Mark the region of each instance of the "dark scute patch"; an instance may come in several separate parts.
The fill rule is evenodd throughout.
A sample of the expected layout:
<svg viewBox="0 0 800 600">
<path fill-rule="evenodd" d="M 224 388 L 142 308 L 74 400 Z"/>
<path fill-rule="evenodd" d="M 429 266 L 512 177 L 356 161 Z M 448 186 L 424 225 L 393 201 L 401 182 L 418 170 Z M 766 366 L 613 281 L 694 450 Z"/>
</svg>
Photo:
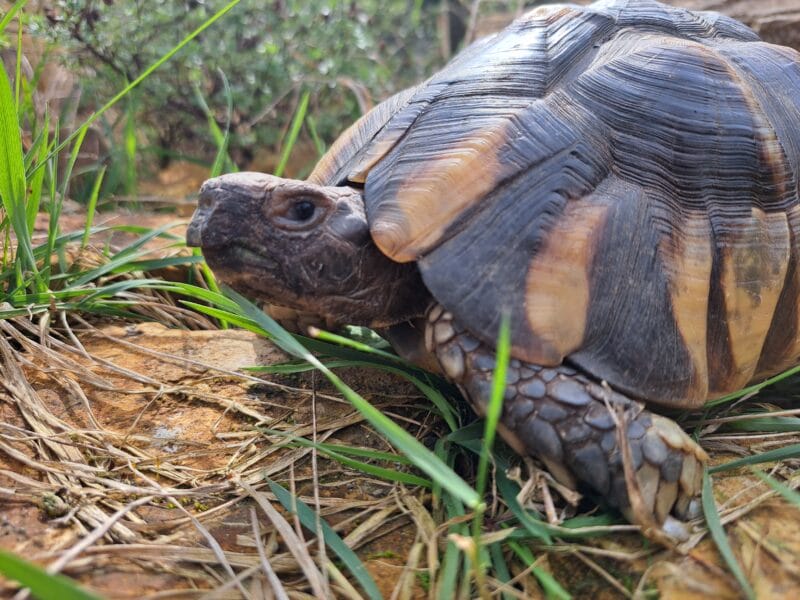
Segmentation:
<svg viewBox="0 0 800 600">
<path fill-rule="evenodd" d="M 717 51 L 728 59 L 730 67 L 737 73 L 752 98 L 753 110 L 759 111 L 760 117 L 776 135 L 782 156 L 774 157 L 772 161 L 762 152 L 761 160 L 765 163 L 762 178 L 772 178 L 774 184 L 785 197 L 787 206 L 796 206 L 800 200 L 800 116 L 800 53 L 792 49 L 766 44 L 742 44 L 729 46 L 721 45 Z M 757 138 L 760 143 L 764 140 Z"/>
<path fill-rule="evenodd" d="M 605 405 L 595 403 L 588 409 L 584 417 L 585 422 L 595 428 L 603 430 L 609 430 L 615 427 L 614 419 L 609 410 Z"/>
<path fill-rule="evenodd" d="M 668 484 L 676 481 L 679 479 L 683 464 L 684 456 L 678 451 L 670 451 L 669 454 L 661 464 L 661 476 Z M 694 460 L 691 456 L 685 460 Z"/>
<path fill-rule="evenodd" d="M 395 114 L 403 108 L 415 92 L 415 88 L 409 88 L 392 96 L 374 108 L 358 121 L 341 136 L 322 159 L 309 178 L 313 183 L 326 186 L 343 185 L 346 181 L 348 175 L 361 158 L 373 139 L 392 118 Z"/>
<path fill-rule="evenodd" d="M 637 421 L 633 421 L 628 423 L 626 432 L 629 440 L 637 440 L 642 438 L 645 434 L 646 430 L 645 431 L 646 424 L 642 424 Z"/>
<path fill-rule="evenodd" d="M 800 300 L 800 290 L 797 283 L 798 271 L 798 236 L 800 223 L 789 219 L 792 251 L 783 288 L 779 297 L 770 327 L 765 340 L 756 370 L 757 378 L 767 377 L 782 370 L 795 363 L 797 359 L 789 350 L 795 346 L 798 335 L 798 304 Z"/>
<path fill-rule="evenodd" d="M 590 271 L 590 303 L 583 347 L 569 358 L 590 374 L 636 397 L 668 403 L 691 389 L 695 375 L 692 361 L 674 317 L 668 280 L 659 253 L 659 245 L 663 239 L 681 234 L 667 206 L 644 194 L 642 189 L 632 185 L 615 185 L 615 203 L 609 207 L 609 213 L 598 241 Z"/>
<path fill-rule="evenodd" d="M 562 424 L 558 428 L 564 441 L 569 444 L 579 442 L 589 438 L 593 433 L 593 429 L 580 420 L 575 419 L 571 419 Z"/>
<path fill-rule="evenodd" d="M 534 410 L 534 404 L 532 400 L 517 396 L 512 401 L 505 405 L 507 417 L 514 425 L 526 419 Z"/>
<path fill-rule="evenodd" d="M 512 332 L 512 349 L 518 356 L 520 349 L 535 349 L 542 343 L 529 328 L 525 311 L 526 278 L 530 262 L 541 248 L 549 232 L 568 201 L 589 194 L 606 175 L 603 144 L 587 131 L 576 131 L 585 124 L 568 124 L 555 104 L 536 103 L 508 132 L 508 142 L 500 151 L 500 161 L 507 168 L 516 168 L 516 174 L 499 185 L 484 198 L 462 213 L 443 235 L 443 241 L 424 256 L 419 262 L 424 281 L 434 296 L 486 343 L 494 343 L 503 313 L 510 313 Z"/>
<path fill-rule="evenodd" d="M 554 399 L 560 402 L 576 407 L 585 406 L 592 402 L 592 398 L 581 384 L 576 381 L 569 379 L 562 380 L 560 379 L 551 383 L 548 387 L 549 395 Z"/>
<path fill-rule="evenodd" d="M 634 2 L 627 0 L 608 0 L 591 5 L 592 9 L 614 16 L 618 27 L 623 28 L 634 28 L 641 32 L 647 31 L 675 35 L 695 39 L 705 39 L 711 41 L 720 38 L 728 38 L 745 41 L 758 41 L 759 37 L 752 29 L 729 17 L 713 12 L 697 12 L 664 4 L 653 0 L 641 0 Z"/>
<path fill-rule="evenodd" d="M 572 456 L 571 466 L 578 478 L 587 483 L 595 490 L 601 494 L 605 494 L 609 491 L 610 477 L 610 472 L 608 463 L 605 454 L 597 444 L 590 443 L 573 451 Z"/>
<path fill-rule="evenodd" d="M 718 237 L 715 231 L 716 219 L 712 219 L 712 234 L 714 238 L 712 246 L 712 264 L 708 308 L 707 333 L 707 358 L 709 382 L 709 390 L 722 390 L 727 388 L 727 383 L 734 376 L 736 371 L 727 320 L 727 312 L 724 293 L 721 283 L 721 270 L 725 252 L 724 247 L 718 241 Z"/>
<path fill-rule="evenodd" d="M 539 378 L 534 378 L 524 383 L 519 386 L 520 393 L 533 398 L 543 398 L 546 392 L 546 386 Z"/>
<path fill-rule="evenodd" d="M 667 458 L 668 450 L 666 445 L 655 430 L 651 430 L 644 439 L 643 446 L 644 454 L 648 461 L 656 465 L 661 465 Z"/>
<path fill-rule="evenodd" d="M 732 220 L 750 215 L 753 205 L 768 211 L 782 211 L 798 204 L 797 173 L 800 163 L 800 65 L 794 52 L 765 44 L 732 43 L 716 39 L 703 46 L 685 47 L 667 40 L 646 45 L 633 36 L 621 36 L 607 44 L 613 59 L 595 66 L 569 86 L 570 94 L 610 129 L 616 173 L 643 188 L 648 195 L 678 215 L 685 210 L 706 211 L 712 219 Z M 774 132 L 779 144 L 771 139 Z"/>
<path fill-rule="evenodd" d="M 563 450 L 560 438 L 552 425 L 534 416 L 519 427 L 517 433 L 532 455 L 537 456 L 543 456 L 556 461 L 561 461 L 563 457 Z"/>
<path fill-rule="evenodd" d="M 544 400 L 537 405 L 537 415 L 548 422 L 555 423 L 566 418 L 569 413 L 564 408 L 553 402 Z"/>
</svg>

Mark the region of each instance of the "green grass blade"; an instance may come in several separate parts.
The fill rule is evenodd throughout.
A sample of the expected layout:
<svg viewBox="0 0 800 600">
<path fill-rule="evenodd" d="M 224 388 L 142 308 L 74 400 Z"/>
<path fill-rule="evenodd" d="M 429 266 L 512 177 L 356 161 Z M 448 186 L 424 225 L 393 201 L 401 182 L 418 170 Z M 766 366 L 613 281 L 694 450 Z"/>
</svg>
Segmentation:
<svg viewBox="0 0 800 600">
<path fill-rule="evenodd" d="M 768 474 L 756 469 L 752 469 L 753 473 L 755 474 L 766 483 L 774 490 L 780 494 L 789 502 L 797 508 L 800 508 L 800 493 L 769 476 Z"/>
<path fill-rule="evenodd" d="M 702 498 L 703 511 L 710 534 L 728 568 L 739 584 L 744 595 L 750 600 L 755 600 L 756 596 L 734 554 L 729 543 L 726 533 L 721 523 L 714 499 L 711 478 L 707 469 L 703 475 Z"/>
<path fill-rule="evenodd" d="M 147 254 L 150 251 L 142 247 L 149 241 L 164 234 L 169 230 L 175 227 L 178 223 L 170 223 L 161 227 L 147 231 L 136 240 L 112 256 L 109 261 L 95 268 L 85 272 L 69 284 L 75 286 L 81 286 L 93 281 L 118 269 L 122 268 L 128 263 L 139 257 Z"/>
<path fill-rule="evenodd" d="M 310 91 L 305 91 L 302 96 L 290 126 L 289 132 L 282 148 L 280 160 L 278 165 L 275 170 L 274 175 L 279 177 L 283 174 L 305 118 L 307 112 L 310 96 Z"/>
<path fill-rule="evenodd" d="M 310 328 L 310 334 L 312 338 L 336 344 L 385 358 L 391 361 L 400 363 L 408 367 L 414 367 L 410 363 L 397 355 L 389 352 L 384 351 L 359 341 L 322 330 L 314 328 Z"/>
<path fill-rule="evenodd" d="M 125 194 L 130 197 L 137 197 L 137 144 L 136 131 L 137 127 L 136 122 L 135 101 L 136 95 L 131 93 L 128 97 L 125 109 L 125 119 L 123 135 L 124 163 L 124 186 Z"/>
<path fill-rule="evenodd" d="M 496 579 L 503 583 L 508 583 L 512 578 L 511 574 L 504 556 L 503 555 L 503 546 L 500 542 L 489 545 L 489 552 L 491 556 L 492 564 L 496 573 Z M 502 595 L 503 600 L 513 600 L 514 596 L 504 592 Z"/>
<path fill-rule="evenodd" d="M 86 211 L 87 212 L 83 238 L 81 241 L 81 249 L 84 249 L 88 244 L 96 210 L 97 203 L 102 183 L 106 171 L 106 167 L 104 164 L 98 172 L 95 178 L 90 195 Z"/>
<path fill-rule="evenodd" d="M 318 133 L 315 120 L 310 113 L 307 117 L 305 122 L 315 147 L 318 157 L 320 158 L 326 153 L 326 146 L 324 142 L 320 137 Z"/>
<path fill-rule="evenodd" d="M 778 461 L 800 457 L 800 444 L 793 444 L 788 446 L 746 457 L 711 467 L 707 470 L 711 474 L 727 470 L 735 469 L 740 467 L 753 465 L 768 462 Z"/>
<path fill-rule="evenodd" d="M 766 380 L 757 384 L 752 385 L 722 397 L 707 402 L 704 406 L 709 408 L 735 400 L 748 395 L 757 393 L 765 388 L 800 372 L 800 364 Z"/>
<path fill-rule="evenodd" d="M 27 0 L 19 0 L 15 2 L 5 14 L 0 21 L 0 33 L 4 31 L 7 26 L 21 8 L 22 8 L 27 4 Z M 20 31 L 22 28 L 20 26 Z"/>
<path fill-rule="evenodd" d="M 486 411 L 483 438 L 480 451 L 477 472 L 476 490 L 481 499 L 485 495 L 488 480 L 490 457 L 503 404 L 503 400 L 506 384 L 506 376 L 510 354 L 510 326 L 508 316 L 504 315 L 501 321 L 496 350 L 496 364 L 493 376 L 492 390 Z M 489 557 L 481 546 L 480 540 L 483 523 L 484 512 L 482 507 L 475 511 L 472 523 L 472 535 L 476 550 L 476 554 L 473 559 L 478 585 L 485 589 L 485 571 Z"/>
<path fill-rule="evenodd" d="M 351 468 L 385 480 L 428 488 L 432 487 L 432 482 L 413 474 L 383 467 L 350 458 L 344 454 L 355 455 L 357 450 L 359 456 L 380 460 L 387 460 L 394 463 L 401 462 L 411 465 L 410 461 L 399 461 L 397 455 L 376 452 L 366 449 L 351 449 L 344 446 L 320 444 L 286 432 L 262 429 L 264 431 L 279 436 L 287 438 L 290 445 L 314 448 L 329 458 Z"/>
<path fill-rule="evenodd" d="M 12 220 L 18 211 L 24 211 L 25 186 L 26 182 L 22 147 L 19 123 L 16 105 L 6 71 L 3 67 L 0 71 L 0 166 L 0 196 L 5 210 Z"/>
<path fill-rule="evenodd" d="M 27 224 L 30 231 L 34 231 L 35 221 L 41 205 L 42 193 L 45 170 L 41 169 L 31 176 L 28 181 L 30 192 L 26 206 Z M 28 153 L 32 161 L 35 156 L 37 163 L 43 161 L 46 155 L 53 143 L 49 139 L 50 117 L 49 109 L 45 111 L 44 124 L 40 134 Z"/>
<path fill-rule="evenodd" d="M 23 13 L 19 13 L 17 21 L 17 41 L 16 45 L 15 76 L 15 85 L 14 96 L 17 109 L 18 118 L 23 112 L 20 108 L 20 94 L 22 78 L 23 37 L 23 30 L 24 30 L 22 17 Z M 1 32 L 6 26 L 2 25 Z"/>
<path fill-rule="evenodd" d="M 546 598 L 550 600 L 570 600 L 571 596 L 550 573 L 536 566 L 532 566 L 535 561 L 534 556 L 528 548 L 514 541 L 508 541 L 509 548 L 527 565 L 532 565 L 531 570 L 545 593 Z"/>
<path fill-rule="evenodd" d="M 344 455 L 356 456 L 370 459 L 390 462 L 407 465 L 413 464 L 408 458 L 402 455 L 393 453 L 364 448 L 343 445 L 339 444 L 315 443 L 305 438 L 299 437 L 285 431 L 258 427 L 259 431 L 263 431 L 265 434 L 286 437 L 292 441 L 310 447 L 315 447 L 321 450 L 329 451 Z"/>
<path fill-rule="evenodd" d="M 73 580 L 61 575 L 52 575 L 40 568 L 4 550 L 0 550 L 0 572 L 6 577 L 15 581 L 28 588 L 35 597 L 44 600 L 100 600 L 98 596 L 81 589 Z"/>
<path fill-rule="evenodd" d="M 476 488 L 481 497 L 485 492 L 488 479 L 488 470 L 490 455 L 493 446 L 497 428 L 503 405 L 503 397 L 506 385 L 506 376 L 510 355 L 510 322 L 508 317 L 504 316 L 501 322 L 496 351 L 496 364 L 493 376 L 492 392 L 487 408 L 483 442 L 478 467 Z"/>
<path fill-rule="evenodd" d="M 370 599 L 382 600 L 382 596 L 370 574 L 353 550 L 349 548 L 339 535 L 331 528 L 325 520 L 319 519 L 322 536 L 326 545 L 339 557 Z M 287 511 L 297 515 L 302 525 L 311 532 L 316 532 L 318 522 L 316 513 L 298 498 L 292 496 L 286 489 L 267 478 L 268 483 L 272 492 Z"/>
<path fill-rule="evenodd" d="M 522 526 L 531 536 L 542 541 L 547 544 L 552 544 L 552 539 L 548 530 L 548 525 L 532 515 L 520 505 L 517 499 L 519 488 L 515 483 L 511 481 L 501 469 L 498 469 L 496 476 L 496 482 L 498 487 L 498 491 L 506 504 Z"/>
<path fill-rule="evenodd" d="M 273 341 L 287 353 L 306 360 L 318 368 L 356 409 L 400 451 L 410 458 L 416 466 L 471 508 L 478 508 L 482 502 L 480 496 L 460 477 L 434 454 L 396 423 L 384 415 L 343 382 L 340 378 L 327 368 L 298 341 L 256 306 L 230 288 L 225 288 L 226 294 L 236 302 L 244 314 L 273 336 Z"/>
<path fill-rule="evenodd" d="M 742 419 L 725 423 L 725 428 L 729 430 L 742 431 L 759 432 L 763 433 L 770 432 L 775 433 L 800 432 L 800 418 L 796 417 L 784 417 L 780 416 L 774 417 L 767 416 L 766 412 L 764 417 Z"/>
<path fill-rule="evenodd" d="M 205 114 L 210 132 L 217 149 L 214 161 L 209 174 L 210 177 L 215 177 L 226 171 L 229 172 L 237 170 L 233 162 L 228 155 L 230 125 L 233 113 L 233 98 L 231 89 L 227 78 L 222 70 L 217 70 L 223 84 L 223 93 L 227 106 L 225 126 L 224 133 L 218 126 L 214 115 L 207 103 L 198 84 L 194 86 L 196 100 Z"/>
</svg>

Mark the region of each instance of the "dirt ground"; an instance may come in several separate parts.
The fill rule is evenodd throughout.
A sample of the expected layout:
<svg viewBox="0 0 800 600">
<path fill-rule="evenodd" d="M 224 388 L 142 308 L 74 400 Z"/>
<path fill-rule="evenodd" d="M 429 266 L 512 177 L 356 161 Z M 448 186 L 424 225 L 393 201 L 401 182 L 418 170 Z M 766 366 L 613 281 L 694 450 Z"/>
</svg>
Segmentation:
<svg viewBox="0 0 800 600">
<path fill-rule="evenodd" d="M 294 598 L 313 598 L 306 573 L 279 531 L 287 523 L 316 563 L 336 570 L 337 562 L 319 552 L 314 533 L 297 525 L 267 486 L 267 477 L 290 489 L 324 518 L 358 554 L 386 598 L 433 598 L 425 583 L 428 549 L 444 545 L 444 527 L 432 527 L 434 510 L 427 491 L 387 484 L 317 455 L 309 448 L 292 446 L 276 430 L 328 442 L 388 451 L 392 450 L 320 376 L 309 373 L 256 379 L 242 368 L 287 360 L 268 342 L 244 331 L 189 331 L 152 323 L 73 323 L 75 338 L 62 334 L 39 343 L 36 326 L 2 323 L 0 373 L 6 386 L 0 389 L 0 547 L 69 575 L 107 598 L 271 598 L 260 551 Z M 632 531 L 607 532 L 600 537 L 533 548 L 540 564 L 577 598 L 740 598 L 738 587 L 699 523 L 695 543 L 684 555 L 654 547 Z M 800 510 L 788 504 L 749 471 L 742 469 L 714 476 L 714 490 L 732 548 L 759 598 L 800 598 Z M 118 210 L 98 216 L 98 224 L 134 224 L 155 227 L 178 220 L 174 233 L 181 236 L 194 204 L 189 197 L 206 175 L 192 166 L 176 164 L 141 188 L 146 212 Z M 383 373 L 350 369 L 340 373 L 353 388 L 428 444 L 444 430 L 410 384 Z M 695 0 L 697 8 L 723 9 L 746 20 L 767 39 L 800 46 L 797 0 L 761 2 Z M 744 449 L 767 450 L 793 441 L 785 435 L 722 437 L 709 432 L 702 441 L 716 465 L 739 457 Z M 761 466 L 797 487 L 800 460 Z M 82 229 L 85 215 L 74 206 L 62 217 L 62 230 Z M 349 597 L 347 583 L 333 576 L 324 584 L 333 597 Z M 121 246 L 133 237 L 116 232 L 96 240 Z M 525 579 L 527 597 L 544 598 L 533 577 Z M 161 241 L 150 246 L 157 255 L 177 251 Z M 6 581 L 0 588 L 0 597 L 14 597 L 16 586 Z M 491 514 L 488 523 L 501 521 L 503 514 Z M 46 217 L 40 217 L 39 230 L 46 230 Z M 275 515 L 262 509 L 265 502 L 275 509 Z"/>
<path fill-rule="evenodd" d="M 0 522 L 0 547 L 49 566 L 94 529 L 104 528 L 104 535 L 65 564 L 62 570 L 108 598 L 194 598 L 230 579 L 219 565 L 222 554 L 240 578 L 250 593 L 265 586 L 256 548 L 265 547 L 281 580 L 300 597 L 306 581 L 269 518 L 255 509 L 259 500 L 270 502 L 291 521 L 265 485 L 265 476 L 281 483 L 320 513 L 355 548 L 387 599 L 399 584 L 408 588 L 411 598 L 429 598 L 421 582 L 426 563 L 413 548 L 426 541 L 420 519 L 431 510 L 428 493 L 372 479 L 319 456 L 315 467 L 310 449 L 287 447 L 283 438 L 270 432 L 279 429 L 323 441 L 389 451 L 391 447 L 363 423 L 363 418 L 326 383 L 312 373 L 256 379 L 240 371 L 249 365 L 285 363 L 286 357 L 266 341 L 244 331 L 185 331 L 145 322 L 75 330 L 86 355 L 51 341 L 50 349 L 5 330 L 2 377 L 12 383 L 10 392 L 0 394 L 0 483 L 4 506 Z M 683 555 L 654 548 L 634 533 L 608 533 L 599 539 L 536 548 L 541 561 L 576 598 L 617 598 L 638 588 L 668 598 L 738 598 L 738 591 L 708 538 Z M 777 497 L 746 470 L 714 478 L 717 501 L 730 519 L 729 538 L 760 598 L 796 598 L 800 593 L 800 512 Z M 442 430 L 413 386 L 385 374 L 352 369 L 341 372 L 345 381 L 425 441 Z M 232 587 L 213 597 L 240 598 L 243 592 Z M 728 461 L 733 455 L 711 449 L 714 462 Z M 796 478 L 791 464 L 778 466 L 779 472 Z M 346 591 L 333 581 L 332 595 L 342 598 Z M 137 498 L 153 496 L 156 502 L 137 506 Z M 125 515 L 109 526 L 109 517 L 119 510 Z M 261 537 L 257 545 L 254 535 L 254 517 Z M 619 582 L 628 582 L 629 590 L 622 594 Z M 302 529 L 306 541 L 314 535 Z M 542 596 L 530 587 L 530 597 Z"/>
</svg>

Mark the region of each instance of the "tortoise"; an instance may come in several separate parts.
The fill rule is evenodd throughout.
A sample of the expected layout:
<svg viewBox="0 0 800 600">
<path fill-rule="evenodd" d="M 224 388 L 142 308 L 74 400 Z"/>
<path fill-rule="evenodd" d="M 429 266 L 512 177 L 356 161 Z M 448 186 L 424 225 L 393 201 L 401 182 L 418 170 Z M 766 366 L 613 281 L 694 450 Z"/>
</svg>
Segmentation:
<svg viewBox="0 0 800 600">
<path fill-rule="evenodd" d="M 706 452 L 671 419 L 653 412 L 658 407 L 689 410 L 800 362 L 800 197 L 800 53 L 761 41 L 752 29 L 714 12 L 693 12 L 647 0 L 604 0 L 588 6 L 547 5 L 528 12 L 498 34 L 475 42 L 424 83 L 387 99 L 344 132 L 304 182 L 255 173 L 229 174 L 206 181 L 186 237 L 224 282 L 267 301 L 341 323 L 368 325 L 384 332 L 400 353 L 423 365 L 435 364 L 458 386 L 479 415 L 484 414 L 490 392 L 499 324 L 506 314 L 510 320 L 511 354 L 499 432 L 516 452 L 540 459 L 559 482 L 589 489 L 658 538 L 681 539 L 697 509 Z"/>
</svg>

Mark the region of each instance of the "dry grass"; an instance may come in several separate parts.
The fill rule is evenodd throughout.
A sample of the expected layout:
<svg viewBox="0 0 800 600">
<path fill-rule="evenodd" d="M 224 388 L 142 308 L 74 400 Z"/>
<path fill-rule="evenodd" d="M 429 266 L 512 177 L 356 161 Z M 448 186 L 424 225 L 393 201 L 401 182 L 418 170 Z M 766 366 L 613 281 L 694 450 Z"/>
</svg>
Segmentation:
<svg viewBox="0 0 800 600">
<path fill-rule="evenodd" d="M 455 523 L 428 491 L 382 480 L 323 457 L 312 447 L 295 445 L 280 431 L 311 440 L 391 452 L 391 446 L 364 425 L 363 417 L 312 372 L 263 378 L 241 372 L 246 365 L 283 363 L 287 358 L 264 340 L 244 331 L 176 330 L 153 324 L 116 323 L 99 326 L 75 315 L 48 314 L 0 321 L 2 423 L 0 432 L 0 491 L 4 506 L 0 545 L 47 567 L 50 572 L 64 572 L 110 598 L 358 598 L 364 591 L 319 534 L 323 519 L 355 550 L 385 598 L 435 598 L 432 585 L 443 567 L 448 531 Z M 492 485 L 482 542 L 499 542 L 512 578 L 505 584 L 490 572 L 485 585 L 491 594 L 510 598 L 545 597 L 531 566 L 550 572 L 575 598 L 688 597 L 700 593 L 722 598 L 738 598 L 738 589 L 700 523 L 683 556 L 648 544 L 627 524 L 567 532 L 548 547 L 525 536 Z M 800 512 L 748 469 L 715 475 L 715 495 L 735 554 L 759 597 L 796 597 L 800 589 Z M 381 373 L 349 369 L 343 375 L 363 395 L 421 439 L 432 440 L 444 430 L 411 385 Z M 765 434 L 724 430 L 742 407 L 732 406 L 695 424 L 715 463 L 800 442 L 798 431 Z M 178 308 L 163 297 L 149 295 L 140 304 L 170 326 L 212 327 L 205 318 Z M 564 517 L 575 513 L 553 487 L 541 483 L 525 487 L 523 504 Z M 308 528 L 278 500 L 269 481 L 277 482 L 317 513 L 317 526 Z M 792 489 L 800 486 L 797 458 L 769 464 L 768 473 Z M 453 538 L 466 553 L 473 538 Z M 466 477 L 473 469 L 467 461 L 460 469 Z M 773 414 L 798 416 L 800 408 Z"/>
</svg>

